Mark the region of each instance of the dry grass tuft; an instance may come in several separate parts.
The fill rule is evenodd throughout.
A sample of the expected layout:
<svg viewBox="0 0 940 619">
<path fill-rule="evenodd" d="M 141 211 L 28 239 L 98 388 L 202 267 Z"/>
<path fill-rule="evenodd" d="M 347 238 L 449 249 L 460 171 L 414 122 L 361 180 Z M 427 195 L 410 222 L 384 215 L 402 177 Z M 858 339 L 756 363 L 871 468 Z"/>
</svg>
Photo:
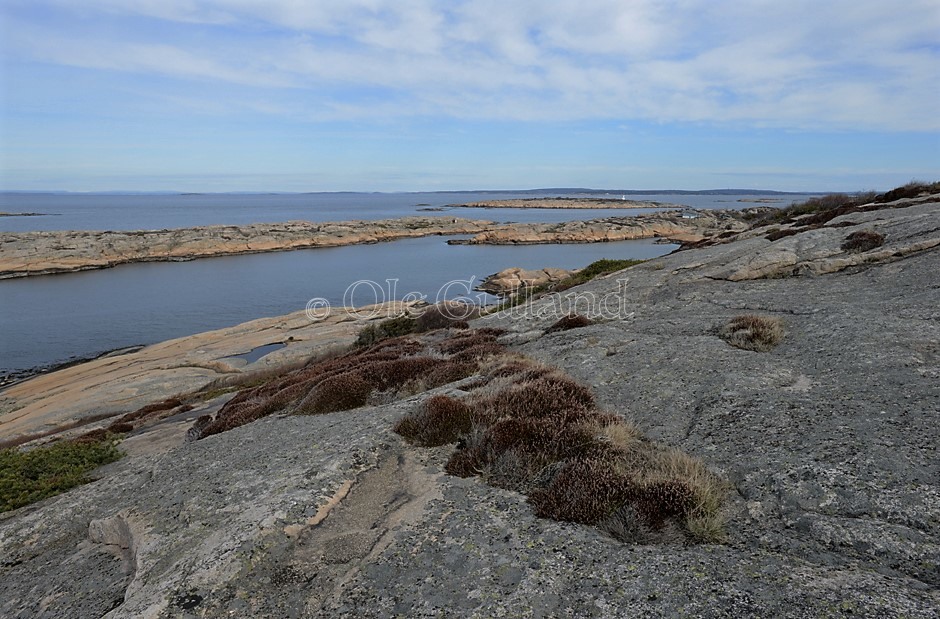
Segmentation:
<svg viewBox="0 0 940 619">
<path fill-rule="evenodd" d="M 731 345 L 741 349 L 762 352 L 769 351 L 782 341 L 784 334 L 783 323 L 779 318 L 755 315 L 741 315 L 734 318 L 720 330 L 720 336 Z"/>
</svg>

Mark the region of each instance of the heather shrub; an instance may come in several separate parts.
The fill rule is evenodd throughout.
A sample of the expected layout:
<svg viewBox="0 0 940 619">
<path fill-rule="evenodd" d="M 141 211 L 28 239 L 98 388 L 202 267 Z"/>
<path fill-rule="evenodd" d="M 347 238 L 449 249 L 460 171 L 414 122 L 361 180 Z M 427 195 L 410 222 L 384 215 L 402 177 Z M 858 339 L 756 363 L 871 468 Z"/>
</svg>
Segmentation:
<svg viewBox="0 0 940 619">
<path fill-rule="evenodd" d="M 478 330 L 468 331 L 461 333 L 441 342 L 437 346 L 438 350 L 445 354 L 455 354 L 476 346 L 484 344 L 496 343 L 497 335 L 487 330 L 480 329 Z"/>
<path fill-rule="evenodd" d="M 765 235 L 766 240 L 773 242 L 774 241 L 791 236 L 797 235 L 802 230 L 791 228 L 785 229 L 778 229 L 772 230 Z"/>
<path fill-rule="evenodd" d="M 362 329 L 359 334 L 354 346 L 361 347 L 370 346 L 384 339 L 406 335 L 414 332 L 417 323 L 416 319 L 406 315 L 385 320 L 375 324 L 371 324 Z"/>
<path fill-rule="evenodd" d="M 865 252 L 883 245 L 885 237 L 881 234 L 871 230 L 864 230 L 851 233 L 845 239 L 841 246 L 844 251 L 853 252 Z"/>
<path fill-rule="evenodd" d="M 528 496 L 536 515 L 556 520 L 598 525 L 627 500 L 630 487 L 629 480 L 615 473 L 606 461 L 600 460 L 576 460 L 568 463 L 558 472 L 547 486 L 537 489 Z"/>
<path fill-rule="evenodd" d="M 365 377 L 379 390 L 396 389 L 410 382 L 424 377 L 432 371 L 446 364 L 446 360 L 428 357 L 405 357 L 398 359 L 370 362 L 363 364 L 360 368 L 361 375 Z"/>
<path fill-rule="evenodd" d="M 372 383 L 366 380 L 358 372 L 349 372 L 328 378 L 316 385 L 304 399 L 299 402 L 293 412 L 297 414 L 322 414 L 353 409 L 365 405 L 373 389 Z"/>
<path fill-rule="evenodd" d="M 464 321 L 473 313 L 473 307 L 460 303 L 444 303 L 428 306 L 416 318 L 414 331 L 420 333 L 447 328 L 458 328 L 468 324 Z"/>
<path fill-rule="evenodd" d="M 486 342 L 471 346 L 454 355 L 452 359 L 457 362 L 463 363 L 479 361 L 491 356 L 499 355 L 506 352 L 506 347 L 495 342 Z"/>
<path fill-rule="evenodd" d="M 470 432 L 474 419 L 474 410 L 463 402 L 450 396 L 438 395 L 428 399 L 419 411 L 405 416 L 396 423 L 394 431 L 417 445 L 432 447 L 457 442 L 461 436 Z"/>
<path fill-rule="evenodd" d="M 458 381 L 473 375 L 477 370 L 477 364 L 468 362 L 461 363 L 448 360 L 429 372 L 424 379 L 425 385 L 427 389 L 433 389 L 443 385 Z"/>
<path fill-rule="evenodd" d="M 720 336 L 731 345 L 741 349 L 762 352 L 768 351 L 781 342 L 784 334 L 783 323 L 779 318 L 755 315 L 741 315 L 734 318 L 720 330 Z"/>
<path fill-rule="evenodd" d="M 893 202 L 897 200 L 915 198 L 925 194 L 929 194 L 940 193 L 940 182 L 927 183 L 915 180 L 903 186 L 899 187 L 877 196 L 874 201 L 881 203 Z"/>
<path fill-rule="evenodd" d="M 107 427 L 107 431 L 114 434 L 126 434 L 131 432 L 134 430 L 134 426 L 129 423 L 116 422 L 111 424 Z"/>
<path fill-rule="evenodd" d="M 580 314 L 570 314 L 563 317 L 551 325 L 545 332 L 547 334 L 579 328 L 585 327 L 594 324 L 592 320 Z"/>
<path fill-rule="evenodd" d="M 533 380 L 514 382 L 479 402 L 480 407 L 498 416 L 527 417 L 547 417 L 564 413 L 588 411 L 594 407 L 595 402 L 592 392 L 585 386 L 559 373 L 555 372 Z"/>
<path fill-rule="evenodd" d="M 128 423 L 151 418 L 160 414 L 186 405 L 179 397 L 172 397 L 159 402 L 143 406 L 135 411 L 126 414 L 119 418 L 115 423 Z M 189 406 L 190 410 L 193 407 Z"/>
</svg>

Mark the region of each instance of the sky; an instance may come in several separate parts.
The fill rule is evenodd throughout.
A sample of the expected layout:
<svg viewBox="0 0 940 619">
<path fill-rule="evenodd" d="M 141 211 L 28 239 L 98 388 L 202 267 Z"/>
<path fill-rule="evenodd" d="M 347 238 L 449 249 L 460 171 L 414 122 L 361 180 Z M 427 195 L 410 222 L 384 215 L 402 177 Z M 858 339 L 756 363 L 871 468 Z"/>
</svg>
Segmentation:
<svg viewBox="0 0 940 619">
<path fill-rule="evenodd" d="M 940 180 L 940 0 L 890 0 L 670 0 L 0 0 L 0 190 L 407 191 L 565 187 L 640 189 L 759 188 L 798 191 L 884 190 L 911 180 Z"/>
</svg>

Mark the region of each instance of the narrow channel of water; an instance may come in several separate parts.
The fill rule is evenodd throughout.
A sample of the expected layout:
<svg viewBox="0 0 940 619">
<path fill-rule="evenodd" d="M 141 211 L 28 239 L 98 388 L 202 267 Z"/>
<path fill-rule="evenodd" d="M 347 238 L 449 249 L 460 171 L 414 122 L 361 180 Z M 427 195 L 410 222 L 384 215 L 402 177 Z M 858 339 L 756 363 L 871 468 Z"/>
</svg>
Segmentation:
<svg viewBox="0 0 940 619">
<path fill-rule="evenodd" d="M 650 258 L 670 252 L 675 246 L 656 244 L 649 240 L 586 244 L 511 246 L 446 245 L 446 237 L 430 237 L 377 244 L 212 258 L 180 263 L 139 263 L 104 270 L 0 281 L 0 375 L 138 344 L 151 343 L 235 324 L 260 317 L 279 315 L 304 308 L 309 298 L 322 297 L 335 306 L 343 305 L 345 291 L 357 280 L 370 280 L 378 285 L 359 285 L 348 301 L 360 306 L 413 292 L 429 296 L 432 301 L 447 282 L 459 279 L 474 287 L 485 276 L 508 267 L 539 268 L 548 267 L 577 268 L 602 258 Z M 449 298 L 466 293 L 467 285 L 457 284 L 448 291 Z"/>
</svg>

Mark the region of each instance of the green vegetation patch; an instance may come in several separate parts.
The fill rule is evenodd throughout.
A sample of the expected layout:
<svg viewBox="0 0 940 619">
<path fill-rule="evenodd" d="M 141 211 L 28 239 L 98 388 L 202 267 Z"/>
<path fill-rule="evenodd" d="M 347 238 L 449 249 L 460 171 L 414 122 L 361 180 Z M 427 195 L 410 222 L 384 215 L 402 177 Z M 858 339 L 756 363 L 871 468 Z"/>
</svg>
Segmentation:
<svg viewBox="0 0 940 619">
<path fill-rule="evenodd" d="M 0 450 L 0 512 L 8 511 L 64 492 L 74 487 L 91 481 L 87 474 L 99 466 L 118 460 L 124 454 L 116 447 L 114 439 L 92 442 L 60 442 L 50 446 L 24 451 L 15 448 Z"/>
<path fill-rule="evenodd" d="M 561 291 L 587 282 L 601 276 L 616 272 L 643 262 L 643 260 L 625 259 L 602 259 L 592 263 L 577 273 L 557 283 L 553 288 L 554 291 Z"/>
</svg>

